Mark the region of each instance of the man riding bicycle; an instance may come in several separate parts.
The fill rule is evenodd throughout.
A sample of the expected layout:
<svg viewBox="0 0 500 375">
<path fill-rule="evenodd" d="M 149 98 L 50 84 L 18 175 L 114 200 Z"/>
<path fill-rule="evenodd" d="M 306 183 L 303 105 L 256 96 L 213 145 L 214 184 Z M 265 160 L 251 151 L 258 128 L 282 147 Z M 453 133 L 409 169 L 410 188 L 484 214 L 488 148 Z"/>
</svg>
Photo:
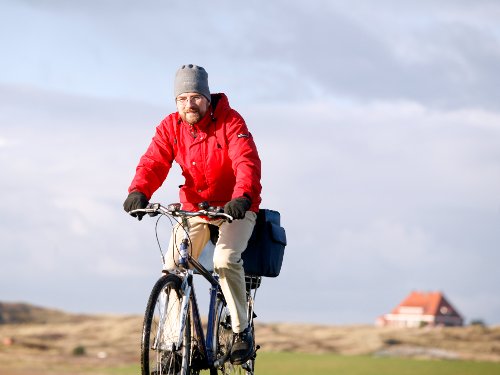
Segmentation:
<svg viewBox="0 0 500 375">
<path fill-rule="evenodd" d="M 214 267 L 220 277 L 220 283 L 232 318 L 233 342 L 230 361 L 236 364 L 245 363 L 253 353 L 253 338 L 247 322 L 246 290 L 243 266 L 241 255 L 245 249 L 252 232 L 261 200 L 261 164 L 256 146 L 242 116 L 230 107 L 227 96 L 223 93 L 211 94 L 208 83 L 208 75 L 204 68 L 192 64 L 183 66 L 175 73 L 174 90 L 177 112 L 170 114 L 157 126 L 155 134 L 146 152 L 140 159 L 135 176 L 128 190 L 129 194 L 123 205 L 126 212 L 146 207 L 152 195 L 162 184 L 166 178 L 174 160 L 181 166 L 185 182 L 180 188 L 180 201 L 184 210 L 197 211 L 199 202 L 207 202 L 212 206 L 224 206 L 224 211 L 235 219 L 231 224 L 225 221 L 196 217 L 189 219 L 191 247 L 191 255 L 197 259 L 210 237 L 209 224 L 219 226 L 219 236 L 214 253 Z M 165 258 L 164 269 L 168 271 L 178 267 L 178 252 L 184 233 L 175 226 Z M 140 220 L 144 214 L 132 214 Z"/>
</svg>

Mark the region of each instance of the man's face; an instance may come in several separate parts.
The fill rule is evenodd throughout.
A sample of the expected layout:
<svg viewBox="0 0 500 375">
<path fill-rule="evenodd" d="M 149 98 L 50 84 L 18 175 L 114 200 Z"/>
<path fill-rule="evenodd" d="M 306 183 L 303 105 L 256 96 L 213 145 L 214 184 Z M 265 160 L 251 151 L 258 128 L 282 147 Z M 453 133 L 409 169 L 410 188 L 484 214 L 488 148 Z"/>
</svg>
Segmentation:
<svg viewBox="0 0 500 375">
<path fill-rule="evenodd" d="M 182 119 L 189 124 L 193 125 L 200 121 L 204 116 L 208 110 L 210 104 L 207 98 L 200 94 L 196 93 L 183 93 L 176 98 L 176 103 L 177 109 Z"/>
</svg>

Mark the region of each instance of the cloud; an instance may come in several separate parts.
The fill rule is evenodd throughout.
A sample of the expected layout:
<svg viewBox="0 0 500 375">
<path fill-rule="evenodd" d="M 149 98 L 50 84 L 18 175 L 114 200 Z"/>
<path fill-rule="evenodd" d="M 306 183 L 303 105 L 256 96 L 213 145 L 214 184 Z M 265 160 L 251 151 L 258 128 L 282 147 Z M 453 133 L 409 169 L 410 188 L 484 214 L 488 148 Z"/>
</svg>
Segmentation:
<svg viewBox="0 0 500 375">
<path fill-rule="evenodd" d="M 485 273 L 491 276 L 494 272 L 491 261 L 500 261 L 493 250 L 500 239 L 494 228 L 499 219 L 500 156 L 496 142 L 500 131 L 498 113 L 481 110 L 466 109 L 441 111 L 410 102 L 343 103 L 333 100 L 290 106 L 269 105 L 246 110 L 264 161 L 264 205 L 279 208 L 291 244 L 288 249 L 281 281 L 291 286 L 306 269 L 314 269 L 308 280 L 330 290 L 330 297 L 320 301 L 321 308 L 342 321 L 353 321 L 351 306 L 373 292 L 380 299 L 372 301 L 374 308 L 387 309 L 410 290 L 417 289 L 431 290 L 440 289 L 460 299 L 480 289 L 493 298 L 495 291 L 488 286 L 493 281 L 474 276 Z M 463 313 L 478 315 L 477 309 L 468 304 Z M 308 283 L 296 286 L 295 292 L 307 293 Z M 392 289 L 388 296 L 379 297 L 382 290 Z M 370 320 L 361 314 L 356 319 Z M 319 314 L 308 310 L 312 317 Z M 343 312 L 339 306 L 349 306 Z"/>
<path fill-rule="evenodd" d="M 498 108 L 498 75 L 495 70 L 500 60 L 500 45 L 498 27 L 491 17 L 485 17 L 485 12 L 469 11 L 470 7 L 466 4 L 440 4 L 439 8 L 427 3 L 410 7 L 415 13 L 396 5 L 397 12 L 390 7 L 373 9 L 373 4 L 362 2 L 346 5 L 332 5 L 326 2 L 298 3 L 267 7 L 265 16 L 274 20 L 258 28 L 236 56 L 252 65 L 252 69 L 264 87 L 273 87 L 275 92 L 263 93 L 261 98 L 278 98 L 285 94 L 292 97 L 325 95 L 350 97 L 356 100 L 402 100 L 415 101 L 437 108 L 479 107 L 486 108 Z M 495 12 L 495 6 L 490 3 L 489 9 Z"/>
<path fill-rule="evenodd" d="M 483 303 L 497 295 L 498 233 L 500 173 L 498 90 L 498 34 L 496 2 L 421 2 L 408 5 L 386 0 L 375 8 L 371 2 L 259 3 L 225 3 L 222 9 L 206 2 L 192 18 L 194 27 L 187 34 L 182 26 L 182 5 L 160 2 L 119 2 L 81 2 L 72 8 L 58 1 L 32 2 L 2 2 L 0 39 L 6 47 L 0 66 L 0 168 L 2 172 L 0 234 L 3 271 L 0 276 L 2 298 L 23 299 L 67 308 L 107 311 L 139 312 L 160 267 L 152 221 L 135 222 L 122 212 L 121 205 L 136 164 L 161 118 L 174 109 L 170 86 L 176 67 L 194 61 L 208 68 L 212 90 L 228 92 L 231 104 L 244 116 L 256 140 L 263 163 L 263 206 L 279 210 L 289 238 L 283 273 L 277 280 L 266 280 L 259 297 L 259 314 L 269 320 L 303 320 L 327 322 L 369 322 L 399 301 L 411 289 L 442 289 L 465 315 L 498 322 L 498 305 Z M 176 202 L 180 173 L 175 169 L 154 200 Z M 313 293 L 319 304 L 296 307 L 296 294 Z M 71 287 L 83 281 L 98 294 L 84 291 L 76 298 Z M 130 284 L 130 293 L 118 302 L 105 297 L 119 294 Z M 482 294 L 479 306 L 471 302 L 479 289 Z M 168 241 L 168 225 L 164 224 L 162 241 Z M 32 275 L 43 274 L 34 289 Z M 276 294 L 285 297 L 278 307 L 274 303 Z M 368 301 L 371 308 L 359 307 L 360 301 Z"/>
<path fill-rule="evenodd" d="M 107 2 L 103 3 L 86 2 L 70 8 L 59 2 L 24 2 L 30 6 L 11 3 L 7 9 L 15 15 L 6 19 L 3 26 L 6 35 L 16 35 L 16 41 L 4 40 L 9 52 L 0 64 L 4 82 L 13 83 L 13 79 L 24 82 L 35 81 L 46 87 L 78 93 L 146 100 L 158 104 L 170 100 L 169 87 L 175 68 L 186 62 L 195 62 L 208 68 L 214 91 L 238 92 L 238 100 L 258 102 L 288 100 L 300 100 L 304 97 L 339 96 L 360 100 L 412 101 L 436 108 L 473 107 L 498 110 L 498 75 L 495 70 L 500 61 L 500 46 L 498 24 L 492 15 L 498 12 L 498 4 L 486 1 L 472 7 L 465 2 L 446 2 L 435 5 L 430 2 L 401 6 L 396 2 L 387 2 L 375 9 L 372 3 L 364 1 L 335 3 L 320 1 L 309 4 L 280 2 L 253 4 L 234 4 L 226 1 L 221 8 L 199 2 L 200 17 L 195 14 L 190 33 L 194 36 L 203 35 L 211 43 L 197 43 L 194 51 L 190 43 L 179 42 L 193 36 L 178 34 L 182 27 L 181 8 L 174 3 L 148 2 L 144 4 Z M 32 28 L 19 29 L 17 19 L 28 17 L 35 21 Z M 248 86 L 247 76 L 256 84 Z M 204 22 L 195 22 L 202 16 Z"/>
<path fill-rule="evenodd" d="M 271 321 L 284 311 L 274 311 L 271 292 L 282 293 L 284 285 L 295 285 L 294 291 L 306 293 L 307 284 L 296 285 L 296 276 L 304 271 L 305 259 L 315 258 L 313 280 L 333 287 L 332 292 L 351 306 L 359 296 L 358 290 L 373 288 L 371 280 L 376 278 L 378 287 L 391 285 L 395 277 L 404 280 L 396 292 L 403 294 L 409 289 L 424 287 L 441 287 L 462 299 L 473 291 L 465 287 L 470 281 L 450 281 L 450 272 L 426 274 L 454 256 L 454 268 L 474 275 L 491 267 L 497 235 L 492 224 L 498 215 L 499 156 L 495 142 L 500 132 L 498 114 L 482 110 L 434 111 L 412 102 L 381 102 L 369 104 L 331 101 L 295 104 L 248 106 L 241 109 L 257 142 L 263 162 L 264 207 L 279 209 L 289 238 L 285 266 L 278 282 L 265 281 L 269 285 L 262 293 L 262 307 Z M 135 297 L 138 301 L 151 282 L 151 274 L 159 269 L 159 256 L 152 230 L 152 222 L 135 223 L 121 211 L 121 204 L 139 156 L 145 149 L 163 110 L 135 103 L 98 100 L 3 86 L 0 93 L 11 101 L 4 101 L 3 116 L 16 116 L 16 127 L 5 127 L 0 137 L 19 140 L 10 147 L 1 149 L 0 166 L 10 179 L 0 187 L 1 195 L 17 198 L 0 203 L 3 215 L 1 230 L 4 247 L 2 255 L 10 269 L 1 276 L 10 280 L 10 293 L 33 298 L 14 277 L 22 270 L 42 270 L 45 284 L 78 276 L 112 293 L 113 280 L 122 280 L 142 286 Z M 323 315 L 309 311 L 304 316 L 321 321 L 349 321 L 347 310 L 332 314 L 334 299 L 322 299 Z M 154 199 L 165 202 L 176 201 L 180 174 L 175 170 Z M 356 317 L 366 322 L 383 311 L 373 311 L 393 302 L 390 295 L 374 304 L 374 309 Z M 476 250 L 481 245 L 481 253 L 489 253 L 490 261 L 468 255 Z M 473 284 L 487 293 L 490 288 L 477 278 Z M 38 103 L 29 113 L 20 110 L 29 102 Z M 124 308 L 140 312 L 143 306 L 138 303 Z M 346 283 L 356 286 L 349 292 L 339 290 Z M 164 222 L 163 243 L 168 240 L 168 226 Z M 23 257 L 8 253 L 5 249 L 16 249 Z M 281 319 L 299 319 L 292 314 Z M 68 292 L 60 288 L 56 290 L 63 295 Z M 494 311 L 484 314 L 489 320 Z M 7 124 L 15 117 L 4 118 Z M 99 308 L 112 309 L 105 304 Z"/>
</svg>

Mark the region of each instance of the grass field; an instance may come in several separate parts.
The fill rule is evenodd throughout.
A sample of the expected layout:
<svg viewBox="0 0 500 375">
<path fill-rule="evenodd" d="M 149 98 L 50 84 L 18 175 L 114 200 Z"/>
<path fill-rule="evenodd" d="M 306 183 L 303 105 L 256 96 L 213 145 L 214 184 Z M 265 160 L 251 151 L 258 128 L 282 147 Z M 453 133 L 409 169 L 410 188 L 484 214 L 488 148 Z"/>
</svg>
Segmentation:
<svg viewBox="0 0 500 375">
<path fill-rule="evenodd" d="M 347 375 L 468 375 L 500 375 L 500 363 L 446 360 L 426 360 L 391 358 L 380 358 L 365 356 L 344 356 L 324 354 L 270 353 L 259 353 L 256 365 L 256 375 L 334 375 L 338 374 Z M 137 375 L 140 371 L 138 366 L 130 366 L 122 368 L 110 369 L 105 373 L 116 375 Z M 209 374 L 206 370 L 203 375 Z"/>
</svg>

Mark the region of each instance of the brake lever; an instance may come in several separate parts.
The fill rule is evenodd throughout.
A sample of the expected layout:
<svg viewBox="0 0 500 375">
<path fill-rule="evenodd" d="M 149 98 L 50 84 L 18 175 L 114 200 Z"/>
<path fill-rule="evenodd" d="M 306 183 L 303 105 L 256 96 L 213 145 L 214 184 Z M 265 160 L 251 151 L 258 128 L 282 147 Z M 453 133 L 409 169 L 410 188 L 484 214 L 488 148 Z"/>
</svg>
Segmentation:
<svg viewBox="0 0 500 375">
<path fill-rule="evenodd" d="M 152 210 L 146 213 L 149 215 L 147 216 L 154 217 L 158 215 L 159 215 L 158 209 L 160 208 L 160 204 L 158 203 L 150 203 L 146 206 L 146 210 Z"/>
</svg>

